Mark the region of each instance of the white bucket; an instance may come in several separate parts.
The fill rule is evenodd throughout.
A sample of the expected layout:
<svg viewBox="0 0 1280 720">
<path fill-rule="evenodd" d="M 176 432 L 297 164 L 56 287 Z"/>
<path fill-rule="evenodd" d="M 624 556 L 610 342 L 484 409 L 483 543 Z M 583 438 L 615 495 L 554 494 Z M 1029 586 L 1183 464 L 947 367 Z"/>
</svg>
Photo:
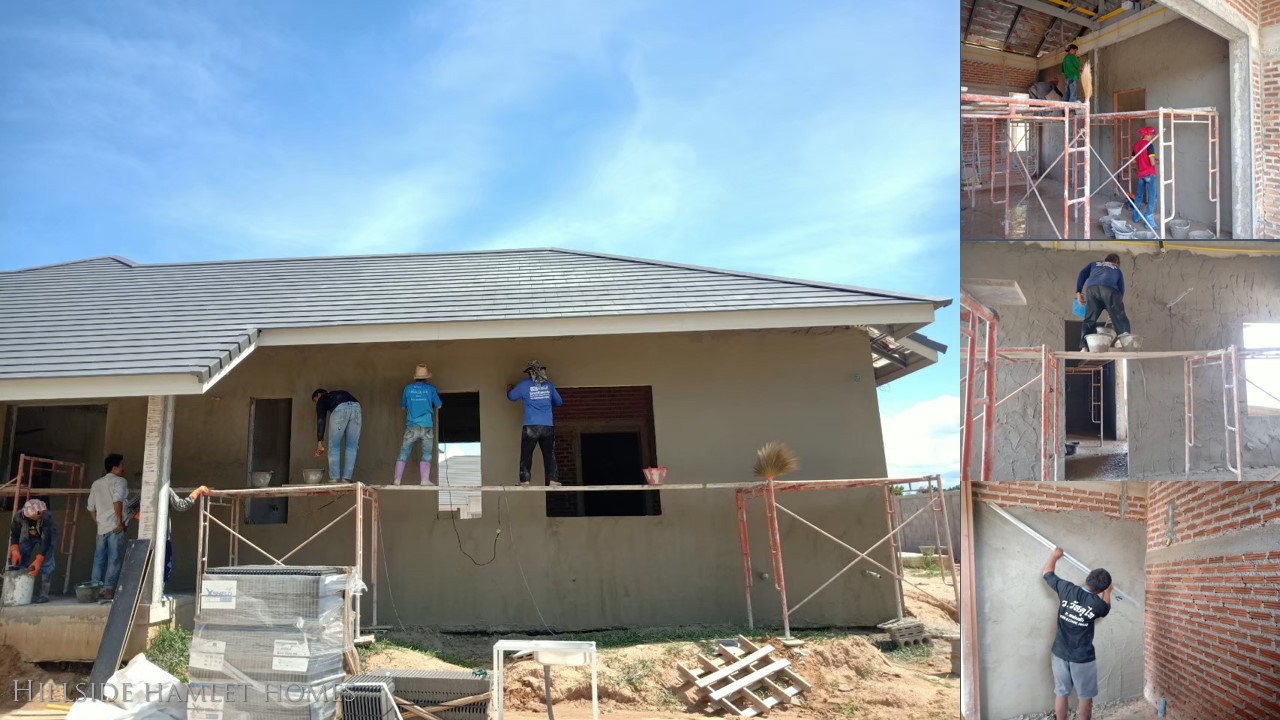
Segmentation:
<svg viewBox="0 0 1280 720">
<path fill-rule="evenodd" d="M 1157 238 L 1156 233 L 1150 230 L 1142 229 L 1134 231 L 1132 238 L 1136 240 L 1152 240 Z"/>
<path fill-rule="evenodd" d="M 1128 221 L 1114 217 L 1111 222 L 1114 236 L 1117 239 L 1132 239 L 1133 235 L 1133 227 Z"/>
<path fill-rule="evenodd" d="M 304 484 L 311 485 L 315 485 L 322 484 L 325 480 L 326 475 L 324 470 L 312 469 L 305 469 L 302 471 Z"/>
<path fill-rule="evenodd" d="M 1188 239 L 1190 231 L 1190 221 L 1182 218 L 1176 218 L 1169 221 L 1168 228 L 1171 235 L 1174 239 Z"/>
<path fill-rule="evenodd" d="M 1112 339 L 1110 335 L 1096 333 L 1085 336 L 1085 339 L 1090 352 L 1099 353 L 1106 352 L 1112 343 Z"/>
<path fill-rule="evenodd" d="M 270 470 L 265 472 L 251 472 L 249 476 L 250 482 L 250 486 L 254 488 L 262 488 L 269 487 L 273 473 Z"/>
<path fill-rule="evenodd" d="M 1210 240 L 1215 238 L 1215 235 L 1212 231 L 1204 230 L 1189 231 L 1188 238 L 1192 240 Z"/>
<path fill-rule="evenodd" d="M 1096 328 L 1095 332 L 1100 335 L 1104 335 L 1108 336 L 1113 340 L 1115 339 L 1116 333 L 1114 329 L 1110 327 L 1104 326 L 1100 326 Z"/>
<path fill-rule="evenodd" d="M 1138 351 L 1141 347 L 1141 336 L 1133 335 L 1129 333 L 1125 333 L 1115 340 L 1115 345 L 1125 351 Z"/>
<path fill-rule="evenodd" d="M 1108 215 L 1111 217 L 1118 217 L 1124 206 L 1121 202 L 1109 202 L 1105 205 Z"/>
<path fill-rule="evenodd" d="M 0 593 L 0 605 L 7 606 L 21 606 L 31 604 L 35 585 L 35 579 L 28 570 L 21 569 L 17 570 L 10 570 L 5 573 L 2 593 Z"/>
</svg>

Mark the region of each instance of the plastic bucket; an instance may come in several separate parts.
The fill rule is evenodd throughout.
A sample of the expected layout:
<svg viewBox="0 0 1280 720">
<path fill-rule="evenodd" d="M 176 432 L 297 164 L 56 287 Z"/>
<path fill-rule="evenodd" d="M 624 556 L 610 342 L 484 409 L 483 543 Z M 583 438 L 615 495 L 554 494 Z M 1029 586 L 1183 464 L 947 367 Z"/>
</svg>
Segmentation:
<svg viewBox="0 0 1280 720">
<path fill-rule="evenodd" d="M 1105 205 L 1108 215 L 1111 217 L 1118 217 L 1123 209 L 1124 204 L 1119 202 L 1109 202 Z"/>
<path fill-rule="evenodd" d="M 1103 236 L 1111 237 L 1113 233 L 1111 222 L 1111 215 L 1104 215 L 1097 220 L 1101 228 Z"/>
<path fill-rule="evenodd" d="M 1111 223 L 1113 232 L 1115 239 L 1132 239 L 1134 229 L 1131 223 L 1125 220 L 1117 218 L 1112 218 Z"/>
<path fill-rule="evenodd" d="M 1157 238 L 1157 234 L 1150 230 L 1143 229 L 1141 230 L 1135 230 L 1133 233 L 1132 238 L 1136 240 L 1152 240 Z"/>
<path fill-rule="evenodd" d="M 250 486 L 254 488 L 264 488 L 269 486 L 273 473 L 269 471 L 264 472 L 252 472 L 249 474 Z"/>
<path fill-rule="evenodd" d="M 1192 240 L 1210 240 L 1215 238 L 1213 231 L 1203 230 L 1189 231 L 1188 238 Z"/>
<path fill-rule="evenodd" d="M 1134 335 L 1127 333 L 1118 337 L 1115 342 L 1120 349 L 1127 351 L 1138 351 L 1141 346 L 1141 336 Z"/>
<path fill-rule="evenodd" d="M 75 588 L 76 597 L 78 602 L 83 603 L 90 603 L 95 601 L 102 587 L 102 583 L 89 581 L 91 582 L 79 583 Z"/>
<path fill-rule="evenodd" d="M 1168 229 L 1173 239 L 1188 239 L 1190 231 L 1190 221 L 1185 219 L 1176 218 L 1169 221 L 1168 225 Z"/>
<path fill-rule="evenodd" d="M 643 472 L 646 482 L 650 485 L 661 485 L 665 479 L 667 472 L 667 467 L 656 467 L 654 468 L 645 468 Z"/>
<path fill-rule="evenodd" d="M 322 484 L 325 480 L 325 470 L 309 469 L 305 469 L 302 471 L 304 484 L 311 485 L 315 485 Z"/>
<path fill-rule="evenodd" d="M 1095 353 L 1106 352 L 1110 347 L 1112 340 L 1110 335 L 1094 333 L 1086 336 L 1085 338 L 1089 351 Z"/>
<path fill-rule="evenodd" d="M 0 593 L 0 605 L 7 606 L 21 606 L 31 604 L 35 585 L 35 579 L 28 570 L 20 569 L 16 570 L 9 570 L 5 573 L 2 593 Z"/>
</svg>

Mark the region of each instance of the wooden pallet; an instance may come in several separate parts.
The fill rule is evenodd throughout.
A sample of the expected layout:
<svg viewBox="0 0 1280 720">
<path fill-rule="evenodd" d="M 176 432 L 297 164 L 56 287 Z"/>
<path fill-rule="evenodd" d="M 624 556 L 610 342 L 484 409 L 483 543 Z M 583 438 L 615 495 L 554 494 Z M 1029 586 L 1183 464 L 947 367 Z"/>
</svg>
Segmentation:
<svg viewBox="0 0 1280 720">
<path fill-rule="evenodd" d="M 765 714 L 779 705 L 801 705 L 799 695 L 812 686 L 791 670 L 789 660 L 772 658 L 775 648 L 767 643 L 759 647 L 744 637 L 738 636 L 739 649 L 718 644 L 716 657 L 698 656 L 699 668 L 691 668 L 682 663 L 676 665 L 684 682 L 680 690 L 690 693 L 695 703 L 717 709 L 722 709 L 738 717 L 753 717 Z"/>
</svg>

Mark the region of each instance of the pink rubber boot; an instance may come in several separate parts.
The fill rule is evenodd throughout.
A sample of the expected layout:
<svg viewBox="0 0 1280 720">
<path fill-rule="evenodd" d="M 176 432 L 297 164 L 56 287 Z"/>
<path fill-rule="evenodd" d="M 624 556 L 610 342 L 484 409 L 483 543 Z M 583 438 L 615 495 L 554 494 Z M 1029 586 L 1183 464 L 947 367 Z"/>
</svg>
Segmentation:
<svg viewBox="0 0 1280 720">
<path fill-rule="evenodd" d="M 395 466 L 394 485 L 400 485 L 406 464 L 404 461 L 397 461 Z"/>
<path fill-rule="evenodd" d="M 423 461 L 419 463 L 420 467 L 420 485 L 434 485 L 430 479 L 430 462 Z"/>
</svg>

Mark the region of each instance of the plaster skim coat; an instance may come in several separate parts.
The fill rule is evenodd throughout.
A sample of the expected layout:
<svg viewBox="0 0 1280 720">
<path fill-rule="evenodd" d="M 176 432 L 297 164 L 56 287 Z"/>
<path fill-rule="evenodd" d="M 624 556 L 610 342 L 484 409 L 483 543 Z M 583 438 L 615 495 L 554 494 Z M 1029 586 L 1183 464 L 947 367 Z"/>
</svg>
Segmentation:
<svg viewBox="0 0 1280 720">
<path fill-rule="evenodd" d="M 1121 252 L 1126 284 L 1125 306 L 1135 334 L 1143 337 L 1143 351 L 1217 349 L 1241 343 L 1244 322 L 1274 322 L 1280 315 L 1280 258 L 1235 256 L 1221 257 L 1171 250 L 1161 254 Z M 1047 346 L 1061 351 L 1064 340 L 1064 322 L 1075 318 L 1069 313 L 1077 275 L 1087 263 L 1104 258 L 1108 251 L 1079 252 L 1011 242 L 965 242 L 961 248 L 961 271 L 963 278 L 1016 280 L 1027 298 L 1027 306 L 999 306 L 998 344 L 1003 347 Z M 1182 358 L 1137 360 L 1128 363 L 1129 476 L 1133 479 L 1163 479 L 1184 477 L 1184 376 Z M 1002 403 L 996 414 L 994 480 L 1023 480 L 1039 477 L 1040 392 L 1038 383 Z M 1205 368 L 1196 371 L 1196 445 L 1192 453 L 1193 472 L 1215 469 L 1214 478 L 1235 477 L 1226 472 L 1221 381 L 1217 368 Z M 1245 468 L 1280 466 L 1280 417 L 1246 417 L 1242 406 Z M 999 364 L 997 397 L 1001 399 L 1039 374 L 1039 363 Z M 1169 304 L 1190 287 L 1192 291 L 1169 308 Z M 975 447 L 980 447 L 981 427 L 976 430 Z M 1058 477 L 1066 477 L 1060 460 Z M 1241 404 L 1250 388 L 1244 384 Z"/>
<path fill-rule="evenodd" d="M 309 392 L 318 386 L 351 390 L 363 405 L 363 428 L 355 479 L 374 484 L 389 484 L 403 429 L 398 399 L 417 362 L 429 364 L 441 393 L 480 391 L 483 481 L 487 485 L 516 484 L 521 410 L 503 392 L 529 358 L 542 359 L 559 387 L 652 385 L 658 462 L 671 468 L 667 483 L 749 481 L 756 450 L 769 439 L 786 441 L 801 459 L 794 479 L 883 478 L 885 465 L 874 378 L 866 334 L 843 329 L 802 332 L 743 332 L 259 349 L 206 395 L 177 398 L 172 473 L 173 486 L 244 487 L 250 398 L 293 397 L 291 481 L 300 481 L 302 469 L 325 466 L 315 457 L 315 415 Z M 454 522 L 436 517 L 437 493 L 400 490 L 382 494 L 382 534 L 390 578 L 380 566 L 379 622 L 395 622 L 392 593 L 402 622 L 454 628 L 542 628 L 529 594 L 556 629 L 741 622 L 746 618 L 733 491 L 665 492 L 658 517 L 546 518 L 543 493 L 484 493 L 482 518 Z M 853 546 L 864 550 L 889 532 L 879 488 L 786 494 L 781 503 Z M 857 565 L 792 616 L 794 625 L 873 625 L 896 615 L 891 577 L 872 577 Z M 787 582 L 793 605 L 854 558 L 849 552 L 785 516 L 781 519 Z M 293 498 L 286 525 L 248 526 L 245 536 L 270 552 L 285 552 L 351 506 L 346 499 Z M 142 452 L 145 398 L 110 402 L 107 446 L 138 463 Z M 298 564 L 352 563 L 354 518 L 346 518 L 289 560 Z M 195 516 L 174 515 L 175 568 L 172 589 L 194 587 Z M 779 597 L 770 580 L 756 579 L 753 601 L 757 623 L 780 625 Z M 749 502 L 754 570 L 767 572 L 769 556 L 759 500 Z M 210 565 L 226 562 L 226 534 L 215 526 L 211 531 Z M 502 531 L 495 562 L 478 568 L 459 551 L 459 543 L 481 563 L 490 558 L 500 520 Z M 891 560 L 887 542 L 869 555 L 887 566 Z M 254 550 L 241 544 L 241 563 L 257 561 Z M 535 457 L 533 484 L 542 484 L 540 464 Z"/>
<path fill-rule="evenodd" d="M 978 608 L 980 676 L 983 717 L 988 720 L 1000 720 L 1053 710 L 1054 696 L 1050 651 L 1056 634 L 1057 595 L 1042 581 L 1041 571 L 1051 552 L 982 502 L 975 503 L 975 549 Z M 1114 583 L 1142 601 L 1146 525 L 1138 520 L 1118 520 L 1093 511 L 1037 512 L 1028 508 L 1003 506 L 1005 510 L 1091 568 L 1104 567 L 1112 574 Z M 1116 601 L 1109 615 L 1095 624 L 1095 644 L 1098 657 L 1099 692 L 1095 705 L 1143 696 L 1143 609 L 1132 602 Z M 1063 578 L 1082 586 L 1085 574 L 1062 559 L 1055 570 Z M 1073 692 L 1070 705 L 1074 708 L 1078 699 Z"/>
</svg>

